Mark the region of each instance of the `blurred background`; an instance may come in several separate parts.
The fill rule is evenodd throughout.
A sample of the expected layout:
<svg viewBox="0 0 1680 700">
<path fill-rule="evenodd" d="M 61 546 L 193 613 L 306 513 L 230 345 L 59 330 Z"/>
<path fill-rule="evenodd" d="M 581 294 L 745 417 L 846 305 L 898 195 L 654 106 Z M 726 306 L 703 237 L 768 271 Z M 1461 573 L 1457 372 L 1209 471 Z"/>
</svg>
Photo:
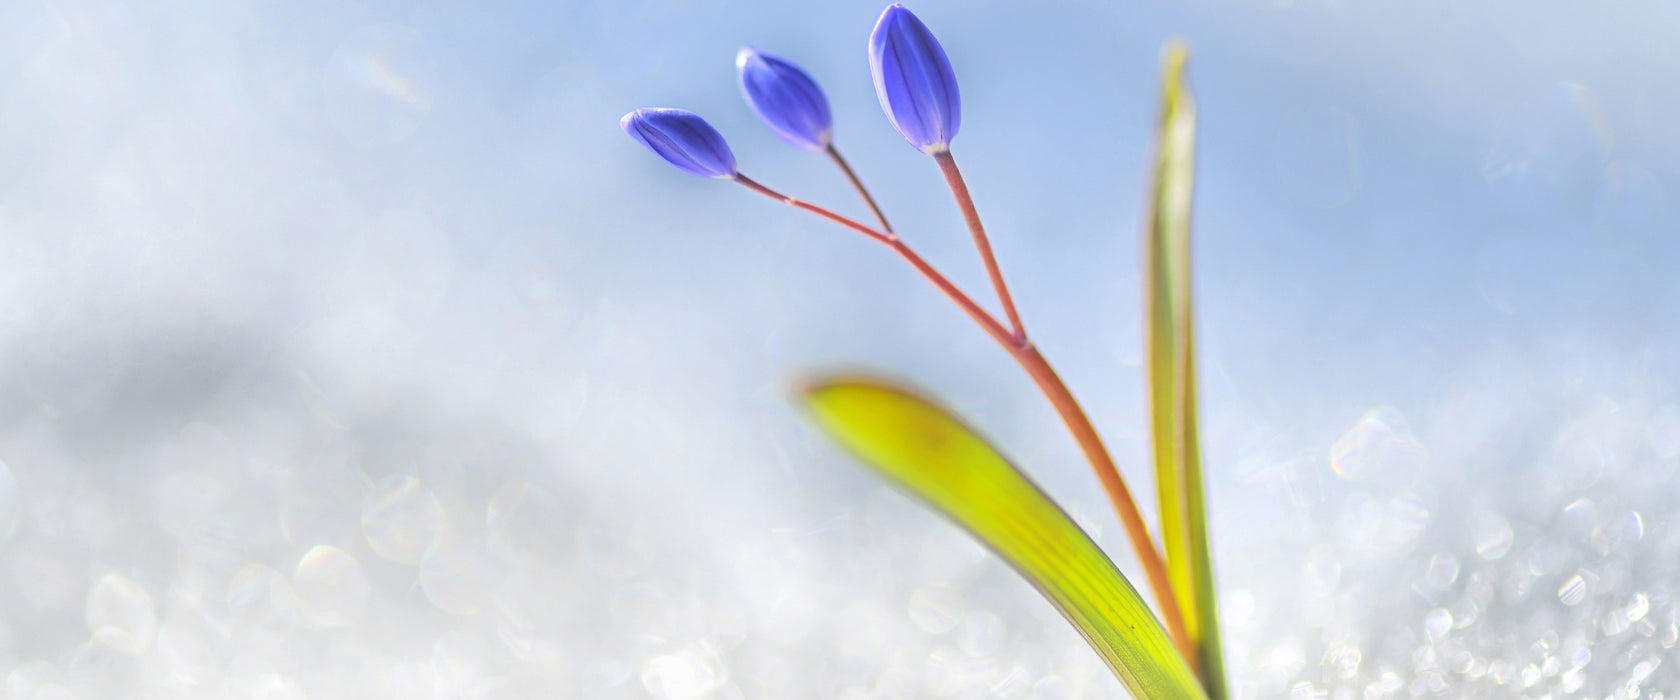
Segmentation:
<svg viewBox="0 0 1680 700">
<path fill-rule="evenodd" d="M 682 106 L 704 115 L 729 138 L 746 173 L 791 195 L 866 214 L 823 159 L 789 148 L 756 121 L 734 88 L 733 53 L 751 44 L 799 62 L 825 86 L 837 117 L 837 140 L 908 240 L 981 300 L 986 279 L 935 167 L 893 132 L 876 106 L 863 49 L 882 2 L 348 2 L 13 0 L 0 5 L 0 689 L 7 697 L 778 698 L 1108 698 L 1124 694 L 1069 626 L 1004 566 L 939 518 L 878 483 L 812 431 L 789 403 L 789 383 L 814 369 L 859 368 L 912 381 L 982 427 L 1096 535 L 1129 574 L 1138 571 L 1095 481 L 1046 403 L 1007 357 L 908 267 L 859 236 L 731 186 L 678 173 L 618 131 L 618 116 L 639 106 Z M 1202 116 L 1195 246 L 1212 532 L 1238 698 L 1675 697 L 1680 420 L 1674 187 L 1680 182 L 1679 8 L 1649 3 L 1227 1 L 1022 3 L 926 0 L 910 5 L 944 42 L 962 86 L 965 122 L 954 146 L 1031 333 L 1093 415 L 1137 494 L 1152 494 L 1144 435 L 1137 235 L 1160 44 L 1186 37 Z"/>
</svg>

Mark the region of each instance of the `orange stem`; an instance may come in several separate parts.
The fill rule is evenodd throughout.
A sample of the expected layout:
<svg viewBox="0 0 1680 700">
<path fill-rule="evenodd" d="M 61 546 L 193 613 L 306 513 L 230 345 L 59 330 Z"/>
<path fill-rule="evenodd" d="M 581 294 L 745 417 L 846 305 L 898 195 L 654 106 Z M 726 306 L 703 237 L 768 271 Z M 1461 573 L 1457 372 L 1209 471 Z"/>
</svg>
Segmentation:
<svg viewBox="0 0 1680 700">
<path fill-rule="evenodd" d="M 1027 344 L 1026 332 L 1007 288 L 966 184 L 948 149 L 937 153 L 933 156 L 953 193 L 985 266 L 988 275 L 1013 330 L 1017 344 Z"/>
<path fill-rule="evenodd" d="M 788 197 L 742 175 L 736 175 L 736 181 L 759 193 L 782 202 L 817 214 L 861 233 L 891 248 L 956 304 L 1023 368 L 1056 410 L 1095 472 L 1120 520 L 1154 594 L 1164 626 L 1187 663 L 1197 658 L 1168 578 L 1164 559 L 1151 538 L 1135 501 L 1095 428 L 1068 388 L 1033 343 L 1022 334 L 1013 333 L 894 234 L 882 232 L 818 206 Z"/>
<path fill-rule="evenodd" d="M 890 235 L 895 233 L 880 208 L 861 180 L 841 155 L 835 146 L 831 144 L 826 148 L 826 153 L 844 175 L 870 209 L 872 213 L 881 226 L 881 230 Z"/>
</svg>

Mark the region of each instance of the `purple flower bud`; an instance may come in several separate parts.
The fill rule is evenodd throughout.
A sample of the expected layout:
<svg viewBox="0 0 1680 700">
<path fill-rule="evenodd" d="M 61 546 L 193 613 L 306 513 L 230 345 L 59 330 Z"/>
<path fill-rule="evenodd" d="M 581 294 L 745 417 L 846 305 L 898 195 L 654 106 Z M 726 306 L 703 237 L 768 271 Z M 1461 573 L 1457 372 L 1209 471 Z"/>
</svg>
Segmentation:
<svg viewBox="0 0 1680 700">
<path fill-rule="evenodd" d="M 832 118 L 826 97 L 809 75 L 793 64 L 775 55 L 755 49 L 745 48 L 738 53 L 736 61 L 740 88 L 747 102 L 765 124 L 787 142 L 797 147 L 818 151 L 826 150 L 831 142 Z"/>
<path fill-rule="evenodd" d="M 666 108 L 643 108 L 627 114 L 621 120 L 621 129 L 673 165 L 688 173 L 710 178 L 733 178 L 736 173 L 736 159 L 721 134 L 700 117 L 686 110 Z"/>
<path fill-rule="evenodd" d="M 901 5 L 894 4 L 883 12 L 869 40 L 870 67 L 879 101 L 894 127 L 914 146 L 928 154 L 946 151 L 960 124 L 960 101 L 955 77 L 945 52 L 929 30 L 915 15 Z"/>
</svg>

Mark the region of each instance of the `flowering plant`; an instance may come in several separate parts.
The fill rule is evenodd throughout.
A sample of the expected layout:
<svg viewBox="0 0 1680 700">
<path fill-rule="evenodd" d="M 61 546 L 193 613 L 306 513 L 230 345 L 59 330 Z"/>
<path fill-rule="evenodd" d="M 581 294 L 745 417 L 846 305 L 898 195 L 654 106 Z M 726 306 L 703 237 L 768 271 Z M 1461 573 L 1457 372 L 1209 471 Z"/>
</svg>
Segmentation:
<svg viewBox="0 0 1680 700">
<path fill-rule="evenodd" d="M 1145 318 L 1152 442 L 1163 547 L 1157 549 L 1130 491 L 1089 418 L 1027 333 L 1004 281 L 970 192 L 950 150 L 962 120 L 956 77 L 946 53 L 925 24 L 901 4 L 885 9 L 869 39 L 869 62 L 877 97 L 891 124 L 912 146 L 933 158 L 954 194 L 1004 314 L 1001 321 L 952 283 L 900 237 L 834 143 L 831 110 L 815 80 L 782 56 L 744 48 L 736 59 L 740 89 L 752 109 L 773 132 L 795 147 L 826 154 L 873 212 L 872 226 L 773 190 L 741 173 L 725 139 L 701 117 L 680 109 L 639 109 L 623 116 L 622 129 L 677 168 L 700 176 L 731 180 L 761 194 L 828 219 L 888 247 L 937 287 L 1024 369 L 1060 416 L 1105 489 L 1149 582 L 1159 619 L 1099 547 L 1033 482 L 951 412 L 915 392 L 882 379 L 853 376 L 821 377 L 806 383 L 801 397 L 818 424 L 872 468 L 953 520 L 1015 568 L 1074 625 L 1129 691 L 1138 698 L 1227 698 L 1205 516 L 1197 424 L 1188 238 L 1193 174 L 1194 104 L 1182 80 L 1187 52 L 1180 43 L 1169 44 L 1164 55 L 1163 87 L 1145 242 Z"/>
</svg>

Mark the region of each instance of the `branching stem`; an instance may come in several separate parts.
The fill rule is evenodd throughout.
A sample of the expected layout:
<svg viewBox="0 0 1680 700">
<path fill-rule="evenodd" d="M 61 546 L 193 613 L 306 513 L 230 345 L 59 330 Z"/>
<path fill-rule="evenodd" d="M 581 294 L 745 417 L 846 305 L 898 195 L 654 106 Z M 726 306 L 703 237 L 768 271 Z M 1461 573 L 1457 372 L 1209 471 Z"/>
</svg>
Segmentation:
<svg viewBox="0 0 1680 700">
<path fill-rule="evenodd" d="M 734 180 L 765 196 L 811 212 L 863 234 L 892 249 L 966 313 L 1026 371 L 1057 412 L 1096 473 L 1113 508 L 1117 512 L 1135 554 L 1143 568 L 1168 633 L 1185 659 L 1194 658 L 1194 650 L 1172 589 L 1162 554 L 1155 546 L 1133 497 L 1089 418 L 1054 369 L 1022 331 L 1018 318 L 1013 320 L 1013 332 L 975 302 L 892 232 L 879 231 L 829 210 L 776 192 L 740 174 Z M 982 252 L 995 274 L 989 247 Z M 1001 293 L 1000 275 L 993 278 Z M 1013 315 L 1013 306 L 1006 301 L 1005 308 Z M 852 177 L 855 186 L 862 192 L 862 184 Z M 966 187 L 958 199 L 966 202 Z M 964 211 L 973 211 L 970 203 Z"/>
<path fill-rule="evenodd" d="M 861 180 L 841 155 L 835 146 L 831 143 L 826 149 L 826 153 L 840 170 L 869 208 L 884 232 L 890 236 L 894 234 L 893 229 L 880 208 Z"/>
<path fill-rule="evenodd" d="M 1011 326 L 1017 344 L 1023 346 L 1029 345 L 1025 330 L 1003 278 L 966 183 L 949 150 L 942 150 L 933 156 L 953 193 L 983 261 L 987 273 Z"/>
</svg>

